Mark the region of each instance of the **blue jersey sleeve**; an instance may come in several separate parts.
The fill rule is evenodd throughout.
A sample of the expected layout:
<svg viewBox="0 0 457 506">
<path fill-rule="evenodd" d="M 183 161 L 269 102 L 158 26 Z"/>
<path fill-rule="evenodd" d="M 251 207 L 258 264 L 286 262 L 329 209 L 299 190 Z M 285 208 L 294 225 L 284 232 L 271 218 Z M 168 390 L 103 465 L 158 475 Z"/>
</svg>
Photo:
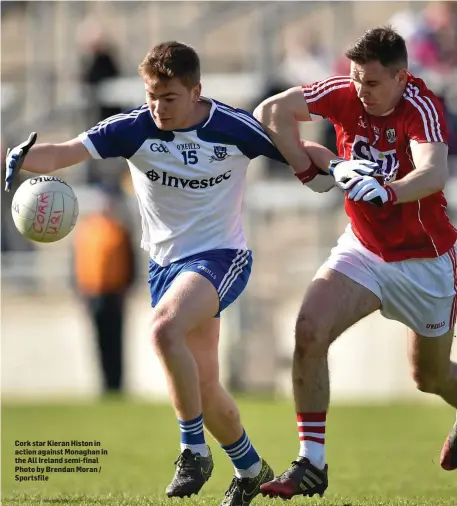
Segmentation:
<svg viewBox="0 0 457 506">
<path fill-rule="evenodd" d="M 236 109 L 241 118 L 250 124 L 248 127 L 244 129 L 242 141 L 243 141 L 244 147 L 243 152 L 251 159 L 262 156 L 287 164 L 287 162 L 268 136 L 262 126 L 252 114 L 244 110 Z"/>
<path fill-rule="evenodd" d="M 147 137 L 147 130 L 148 108 L 143 107 L 112 116 L 100 122 L 96 125 L 79 136 L 81 140 L 90 153 L 95 158 L 107 158 L 122 157 L 128 159 L 137 151 Z"/>
<path fill-rule="evenodd" d="M 217 105 L 218 115 L 214 122 L 229 138 L 236 139 L 236 143 L 239 148 L 248 158 L 253 159 L 262 155 L 274 160 L 287 164 L 285 159 L 269 138 L 259 121 L 250 113 L 244 110 L 231 107 L 216 101 Z"/>
</svg>

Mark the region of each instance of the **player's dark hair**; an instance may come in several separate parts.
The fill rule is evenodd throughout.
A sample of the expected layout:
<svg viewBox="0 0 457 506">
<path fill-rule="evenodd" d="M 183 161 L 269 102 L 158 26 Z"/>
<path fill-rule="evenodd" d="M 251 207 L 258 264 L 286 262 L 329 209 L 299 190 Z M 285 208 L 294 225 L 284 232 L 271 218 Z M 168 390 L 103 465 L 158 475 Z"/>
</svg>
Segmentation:
<svg viewBox="0 0 457 506">
<path fill-rule="evenodd" d="M 173 78 L 179 78 L 184 85 L 190 89 L 200 83 L 200 62 L 199 57 L 194 49 L 184 44 L 174 41 L 161 43 L 157 45 L 149 51 L 139 66 L 139 74 L 145 79 L 149 81 L 163 80 L 167 81 Z"/>
<path fill-rule="evenodd" d="M 408 55 L 405 40 L 389 26 L 384 27 L 380 27 L 368 30 L 347 50 L 345 54 L 349 59 L 357 64 L 364 64 L 375 61 L 379 61 L 384 67 L 390 67 L 396 71 L 401 68 L 407 68 L 408 62 Z"/>
</svg>

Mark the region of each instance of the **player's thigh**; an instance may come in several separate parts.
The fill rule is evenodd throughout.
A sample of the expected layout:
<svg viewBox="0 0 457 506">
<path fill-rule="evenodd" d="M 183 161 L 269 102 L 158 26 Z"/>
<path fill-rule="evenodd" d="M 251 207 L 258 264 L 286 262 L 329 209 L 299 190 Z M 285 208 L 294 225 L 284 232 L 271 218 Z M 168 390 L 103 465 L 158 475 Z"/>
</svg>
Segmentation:
<svg viewBox="0 0 457 506">
<path fill-rule="evenodd" d="M 440 336 L 435 337 L 423 336 L 412 330 L 408 329 L 408 355 L 412 376 L 419 388 L 430 389 L 447 379 L 450 373 L 450 358 L 454 334 L 454 326 Z"/>
<path fill-rule="evenodd" d="M 342 333 L 361 319 L 379 309 L 381 304 L 380 299 L 370 290 L 341 272 L 323 265 L 318 271 L 306 292 L 297 321 L 297 339 L 301 332 L 307 335 L 313 335 L 325 341 L 321 344 L 329 344 Z"/>
<path fill-rule="evenodd" d="M 418 335 L 430 338 L 438 338 L 444 335 L 454 326 L 457 309 L 457 262 L 455 258 L 455 250 L 451 249 L 448 253 L 444 254 L 439 257 L 422 259 L 413 259 L 387 264 L 379 273 L 383 296 L 383 306 L 380 313 L 387 318 L 397 320 L 404 324 Z"/>
<path fill-rule="evenodd" d="M 157 304 L 154 311 L 153 324 L 161 326 L 166 325 L 173 326 L 173 329 L 182 332 L 187 335 L 199 327 L 212 320 L 219 308 L 219 295 L 214 285 L 205 277 L 195 272 L 189 271 L 183 271 L 178 275 Z"/>
<path fill-rule="evenodd" d="M 211 386 L 219 382 L 219 370 L 218 351 L 220 328 L 220 318 L 213 318 L 187 334 L 186 340 L 188 348 L 190 349 L 197 364 L 200 383 L 203 388 Z"/>
</svg>

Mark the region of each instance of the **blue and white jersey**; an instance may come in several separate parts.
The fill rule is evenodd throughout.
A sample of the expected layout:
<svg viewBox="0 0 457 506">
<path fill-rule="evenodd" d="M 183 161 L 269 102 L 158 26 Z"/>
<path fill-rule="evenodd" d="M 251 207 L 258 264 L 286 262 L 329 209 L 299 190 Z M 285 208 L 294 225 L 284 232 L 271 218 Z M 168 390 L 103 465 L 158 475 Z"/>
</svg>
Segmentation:
<svg viewBox="0 0 457 506">
<path fill-rule="evenodd" d="M 160 130 L 155 124 L 146 104 L 127 112 L 110 117 L 78 136 L 93 158 L 123 157 L 127 160 L 130 170 L 142 220 L 142 247 L 149 251 L 151 258 L 161 266 L 203 251 L 228 248 L 235 249 L 247 249 L 241 216 L 247 166 L 252 159 L 262 155 L 286 163 L 282 156 L 269 139 L 259 122 L 248 112 L 228 106 L 215 100 L 204 99 L 211 103 L 210 115 L 204 122 L 188 129 L 169 131 Z"/>
</svg>

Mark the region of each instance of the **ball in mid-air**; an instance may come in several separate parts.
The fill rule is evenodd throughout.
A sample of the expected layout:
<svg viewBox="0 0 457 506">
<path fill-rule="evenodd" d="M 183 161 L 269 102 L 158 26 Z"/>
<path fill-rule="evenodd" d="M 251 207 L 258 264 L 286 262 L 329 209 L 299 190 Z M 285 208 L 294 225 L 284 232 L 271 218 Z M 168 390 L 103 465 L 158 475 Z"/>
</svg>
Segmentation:
<svg viewBox="0 0 457 506">
<path fill-rule="evenodd" d="M 43 176 L 32 177 L 22 183 L 14 195 L 12 205 L 12 216 L 16 227 L 21 234 L 31 240 L 43 243 L 55 242 L 67 236 L 75 226 L 79 211 L 77 198 L 72 188 L 62 180 L 54 176 Z"/>
</svg>

